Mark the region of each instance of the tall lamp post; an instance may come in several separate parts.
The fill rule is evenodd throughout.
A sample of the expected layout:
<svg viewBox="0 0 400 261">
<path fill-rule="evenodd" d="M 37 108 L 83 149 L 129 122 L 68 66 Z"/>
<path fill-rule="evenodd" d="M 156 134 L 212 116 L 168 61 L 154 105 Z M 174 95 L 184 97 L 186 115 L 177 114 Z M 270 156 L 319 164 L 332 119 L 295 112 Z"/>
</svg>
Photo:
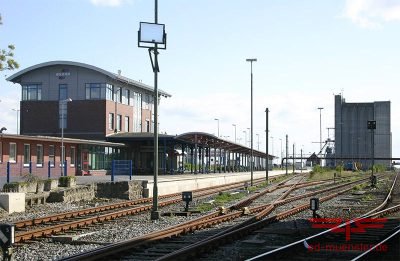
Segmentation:
<svg viewBox="0 0 400 261">
<path fill-rule="evenodd" d="M 282 158 L 283 160 L 282 147 L 282 140 L 283 139 L 279 138 L 280 142 L 280 148 L 281 162 L 281 167 L 283 170 L 283 165 L 282 162 L 283 164 Z"/>
<path fill-rule="evenodd" d="M 371 167 L 371 186 L 374 187 L 375 187 L 376 183 L 376 176 L 374 176 L 374 139 L 374 131 L 376 128 L 376 121 L 374 120 L 368 120 L 367 123 L 367 129 L 371 130 Z"/>
<path fill-rule="evenodd" d="M 320 153 L 322 150 L 322 123 L 321 118 L 322 120 L 321 116 L 321 112 L 323 108 L 324 109 L 323 107 L 319 107 L 317 108 L 320 112 Z"/>
<path fill-rule="evenodd" d="M 65 158 L 64 139 L 64 128 L 66 127 L 64 123 L 66 122 L 67 118 L 67 104 L 68 102 L 72 102 L 72 99 L 70 98 L 67 99 L 59 101 L 59 109 L 61 125 L 61 169 L 61 176 L 65 176 L 63 175 L 67 173 L 64 173 Z"/>
<path fill-rule="evenodd" d="M 154 150 L 153 171 L 154 175 L 153 190 L 153 203 L 151 215 L 151 220 L 158 220 L 160 216 L 158 209 L 158 166 L 159 161 L 158 148 L 158 103 L 159 99 L 158 90 L 158 74 L 159 70 L 158 57 L 158 49 L 166 49 L 166 41 L 165 24 L 158 24 L 158 0 L 155 0 L 154 15 L 154 23 L 140 22 L 140 28 L 138 34 L 138 47 L 147 48 L 151 62 L 152 67 L 154 75 L 154 144 Z"/>
<path fill-rule="evenodd" d="M 250 145 L 249 147 L 251 147 L 251 145 L 250 143 L 252 142 L 252 133 L 251 128 L 247 128 L 249 136 L 248 142 Z"/>
<path fill-rule="evenodd" d="M 236 124 L 232 124 L 233 127 L 234 125 L 234 131 L 235 143 L 237 143 L 236 138 Z"/>
<path fill-rule="evenodd" d="M 220 119 L 216 118 L 213 120 L 217 121 L 217 136 L 219 139 L 220 134 L 219 136 L 219 120 Z"/>
<path fill-rule="evenodd" d="M 259 150 L 259 143 L 260 145 L 259 138 L 259 134 L 256 134 L 257 138 L 257 143 L 258 147 L 257 145 L 257 150 Z"/>
<path fill-rule="evenodd" d="M 17 129 L 16 133 L 19 134 L 19 111 L 21 110 L 17 109 L 13 109 L 11 110 L 16 111 L 17 115 Z"/>
<path fill-rule="evenodd" d="M 268 118 L 269 110 L 267 107 L 265 111 L 266 113 L 266 180 L 268 184 L 269 168 L 269 154 L 268 149 L 269 145 L 268 142 L 269 138 L 269 133 Z"/>
<path fill-rule="evenodd" d="M 248 62 L 250 62 L 251 66 L 251 128 L 250 133 L 251 133 L 250 137 L 251 149 L 251 158 L 250 163 L 251 181 L 251 186 L 253 186 L 253 69 L 252 71 L 253 65 L 252 67 L 253 62 L 255 62 L 258 60 L 255 58 L 249 58 L 245 60 Z"/>
</svg>

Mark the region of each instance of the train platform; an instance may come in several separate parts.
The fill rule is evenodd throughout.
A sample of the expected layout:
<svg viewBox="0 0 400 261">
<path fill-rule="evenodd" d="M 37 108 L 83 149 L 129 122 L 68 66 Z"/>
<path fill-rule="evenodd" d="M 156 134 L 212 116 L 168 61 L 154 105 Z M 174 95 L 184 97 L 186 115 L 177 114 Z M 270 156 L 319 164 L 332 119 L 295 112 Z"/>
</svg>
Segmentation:
<svg viewBox="0 0 400 261">
<path fill-rule="evenodd" d="M 237 182 L 243 182 L 250 181 L 251 176 L 250 172 L 233 172 L 228 173 L 188 174 L 159 175 L 157 184 L 159 195 L 167 194 L 203 188 Z M 86 184 L 106 182 L 111 182 L 111 176 L 77 176 L 77 183 L 82 185 Z M 132 175 L 132 180 L 145 182 L 149 191 L 149 195 L 152 195 L 154 184 L 154 179 L 152 175 Z M 267 172 L 263 171 L 255 171 L 253 174 L 253 179 L 265 178 Z M 286 170 L 274 170 L 269 172 L 269 177 L 286 173 Z M 129 181 L 129 176 L 114 176 L 114 182 L 123 181 Z M 292 174 L 292 171 L 287 172 Z"/>
<path fill-rule="evenodd" d="M 188 174 L 159 175 L 157 184 L 158 186 L 158 193 L 161 195 L 179 192 L 204 188 L 238 182 L 250 182 L 250 172 L 231 172 L 226 173 Z M 102 183 L 111 182 L 111 178 L 110 174 L 105 176 L 76 176 L 76 185 L 87 185 L 97 183 Z M 152 175 L 132 175 L 132 181 L 139 181 L 144 187 L 148 189 L 149 196 L 152 196 L 154 184 L 154 179 Z M 130 177 L 126 175 L 116 175 L 114 178 L 114 182 L 130 181 Z M 267 172 L 263 171 L 253 171 L 253 179 L 265 178 Z M 269 177 L 286 173 L 286 170 L 274 170 L 269 172 Z M 0 177 L 0 185 L 2 188 L 6 181 L 6 177 Z M 10 182 L 20 181 L 21 177 L 12 177 Z M 292 174 L 292 169 L 287 172 Z M 56 176 L 51 178 L 57 178 Z"/>
</svg>

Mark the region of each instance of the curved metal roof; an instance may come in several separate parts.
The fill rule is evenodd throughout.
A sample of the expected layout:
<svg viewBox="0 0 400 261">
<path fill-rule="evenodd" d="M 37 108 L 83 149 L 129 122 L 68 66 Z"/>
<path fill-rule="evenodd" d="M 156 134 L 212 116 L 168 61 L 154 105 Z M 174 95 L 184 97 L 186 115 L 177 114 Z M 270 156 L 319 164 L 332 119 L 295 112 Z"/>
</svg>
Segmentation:
<svg viewBox="0 0 400 261">
<path fill-rule="evenodd" d="M 242 145 L 234 142 L 219 138 L 214 135 L 202 132 L 187 132 L 189 133 L 184 133 L 175 137 L 175 139 L 183 141 L 187 143 L 195 144 L 197 139 L 197 144 L 201 146 L 220 148 L 231 151 L 231 152 L 242 153 L 250 154 L 251 148 Z M 253 156 L 265 157 L 267 153 L 260 151 L 253 149 Z M 273 155 L 269 155 L 269 158 L 273 158 Z"/>
<path fill-rule="evenodd" d="M 34 70 L 39 69 L 45 67 L 57 65 L 67 65 L 81 67 L 92 70 L 96 71 L 109 77 L 114 80 L 118 81 L 144 89 L 148 91 L 154 91 L 153 87 L 120 75 L 105 70 L 95 66 L 83 63 L 76 62 L 70 61 L 50 61 L 31 66 L 24 69 L 10 76 L 5 80 L 15 83 L 20 83 L 21 76 Z M 166 97 L 171 97 L 171 94 L 168 93 L 161 90 L 159 90 L 159 95 Z"/>
</svg>

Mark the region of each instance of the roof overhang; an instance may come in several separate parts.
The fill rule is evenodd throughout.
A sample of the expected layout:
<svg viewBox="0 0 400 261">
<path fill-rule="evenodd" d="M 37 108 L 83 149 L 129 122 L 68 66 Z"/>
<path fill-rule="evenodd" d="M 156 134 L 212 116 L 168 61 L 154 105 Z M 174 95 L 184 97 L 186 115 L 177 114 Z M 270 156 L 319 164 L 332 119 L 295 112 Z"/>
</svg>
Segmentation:
<svg viewBox="0 0 400 261">
<path fill-rule="evenodd" d="M 24 135 L 8 134 L 2 133 L 1 135 L 0 133 L 0 138 L 10 139 L 17 140 L 23 140 L 42 141 L 57 142 L 62 143 L 60 142 L 75 144 L 97 145 L 97 146 L 118 147 L 125 147 L 126 145 L 122 143 L 109 142 L 105 141 L 93 140 L 78 139 L 70 138 L 66 138 L 47 136 L 34 136 Z"/>
<path fill-rule="evenodd" d="M 6 80 L 15 83 L 21 83 L 21 77 L 25 74 L 38 69 L 50 66 L 61 65 L 75 66 L 84 68 L 96 71 L 109 77 L 114 80 L 136 87 L 143 89 L 150 92 L 154 91 L 153 87 L 120 75 L 118 74 L 112 73 L 103 69 L 88 64 L 70 61 L 50 61 L 31 66 L 24 69 L 6 78 Z M 161 90 L 159 90 L 159 95 L 165 97 L 171 97 L 171 94 L 168 93 Z"/>
</svg>

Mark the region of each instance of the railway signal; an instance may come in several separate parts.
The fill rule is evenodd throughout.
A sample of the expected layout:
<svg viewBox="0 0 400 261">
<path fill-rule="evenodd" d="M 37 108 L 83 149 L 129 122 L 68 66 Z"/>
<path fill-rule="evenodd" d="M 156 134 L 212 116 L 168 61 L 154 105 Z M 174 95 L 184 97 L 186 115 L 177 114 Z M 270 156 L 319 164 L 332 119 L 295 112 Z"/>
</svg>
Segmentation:
<svg viewBox="0 0 400 261">
<path fill-rule="evenodd" d="M 193 201 L 192 200 L 192 191 L 184 191 L 186 192 L 182 192 L 182 200 L 186 203 L 185 210 L 187 213 L 189 210 L 189 202 Z"/>
<path fill-rule="evenodd" d="M 12 252 L 12 244 L 14 243 L 15 233 L 15 226 L 11 224 L 0 224 L 0 244 L 2 249 L 3 255 L 3 260 L 11 260 Z"/>
</svg>

